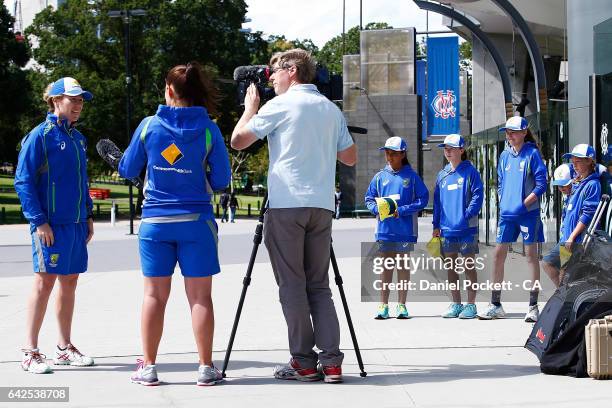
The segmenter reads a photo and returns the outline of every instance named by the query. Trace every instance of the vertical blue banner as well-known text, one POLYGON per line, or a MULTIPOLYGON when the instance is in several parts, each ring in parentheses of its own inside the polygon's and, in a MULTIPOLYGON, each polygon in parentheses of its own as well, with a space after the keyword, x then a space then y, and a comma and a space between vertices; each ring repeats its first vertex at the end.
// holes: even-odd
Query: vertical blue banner
POLYGON ((421 114, 422 132, 421 136, 423 141, 425 141, 427 137, 427 126, 426 91, 426 60, 416 60, 416 94, 421 96, 421 114))
POLYGON ((427 43, 427 136, 436 135, 442 136, 460 132, 459 115, 459 52, 458 37, 429 37, 427 43))

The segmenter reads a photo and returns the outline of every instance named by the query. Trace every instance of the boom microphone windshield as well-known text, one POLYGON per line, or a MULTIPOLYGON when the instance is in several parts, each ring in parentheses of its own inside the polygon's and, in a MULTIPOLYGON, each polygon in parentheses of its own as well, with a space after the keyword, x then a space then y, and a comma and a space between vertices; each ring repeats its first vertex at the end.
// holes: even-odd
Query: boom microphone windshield
MULTIPOLYGON (((114 170, 117 170, 120 161, 124 153, 109 139, 100 139, 96 145, 96 149, 100 157, 111 166, 114 170)), ((139 176, 128 180, 133 183, 132 184, 138 188, 142 188, 143 183, 139 176)))
POLYGON ((253 65, 249 66, 240 66, 234 69, 233 77, 234 81, 240 81, 257 78, 258 76, 263 81, 265 78, 266 82, 269 78, 269 70, 268 66, 264 65, 253 65))

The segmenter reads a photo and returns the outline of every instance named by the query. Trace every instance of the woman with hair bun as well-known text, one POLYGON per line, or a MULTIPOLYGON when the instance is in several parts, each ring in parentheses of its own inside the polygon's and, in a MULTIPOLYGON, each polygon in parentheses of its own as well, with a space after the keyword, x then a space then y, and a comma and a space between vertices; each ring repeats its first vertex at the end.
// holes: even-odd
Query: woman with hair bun
POLYGON ((145 197, 139 234, 141 266, 144 277, 144 296, 142 308, 141 331, 143 346, 143 358, 131 378, 132 382, 144 385, 158 385, 156 357, 163 330, 165 308, 170 294, 172 275, 177 262, 185 279, 185 289, 191 311, 192 324, 199 357, 197 385, 214 385, 222 380, 221 373, 213 366, 212 355, 214 316, 211 294, 212 276, 220 272, 217 248, 217 225, 214 218, 211 196, 213 191, 226 188, 230 180, 230 168, 227 150, 220 130, 208 115, 217 113, 218 93, 209 78, 198 63, 176 66, 167 73, 165 92, 166 105, 160 105, 155 115, 145 118, 137 128, 119 166, 121 177, 134 178, 146 167, 146 176, 143 191, 145 197))

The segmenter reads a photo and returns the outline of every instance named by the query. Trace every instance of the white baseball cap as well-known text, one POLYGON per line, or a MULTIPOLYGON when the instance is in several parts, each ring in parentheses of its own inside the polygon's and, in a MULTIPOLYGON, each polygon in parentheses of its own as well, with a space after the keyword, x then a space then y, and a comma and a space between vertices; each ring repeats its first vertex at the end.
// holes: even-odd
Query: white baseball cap
POLYGON ((587 158, 595 159, 595 149, 591 146, 587 144, 578 144, 573 148, 571 153, 567 153, 563 155, 563 159, 569 159, 570 157, 587 158))
POLYGON ((443 143, 437 145, 442 148, 448 146, 448 147, 459 148, 463 148, 465 144, 464 138, 460 135, 458 134, 450 134, 445 137, 445 138, 443 143))
POLYGON ((379 148, 379 150, 385 150, 402 151, 406 151, 407 149, 407 144, 401 137, 395 136, 387 139, 384 146, 379 148))
POLYGON ((511 130, 515 131, 519 131, 527 129, 529 126, 527 119, 519 116, 515 116, 508 119, 504 127, 499 128, 499 131, 511 130))
POLYGON ((569 185, 572 181, 571 173, 571 169, 569 164, 562 164, 556 168, 554 172, 554 180, 552 183, 552 185, 563 187, 569 185))

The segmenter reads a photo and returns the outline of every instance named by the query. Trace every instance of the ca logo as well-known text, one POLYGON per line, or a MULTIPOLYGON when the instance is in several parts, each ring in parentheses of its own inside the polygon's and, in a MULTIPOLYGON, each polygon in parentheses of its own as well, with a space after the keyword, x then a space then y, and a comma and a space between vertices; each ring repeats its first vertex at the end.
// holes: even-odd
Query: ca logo
POLYGON ((60 149, 63 150, 65 149, 66 145, 65 141, 62 141, 60 144, 60 149))

